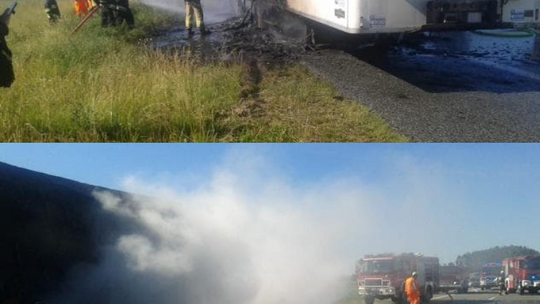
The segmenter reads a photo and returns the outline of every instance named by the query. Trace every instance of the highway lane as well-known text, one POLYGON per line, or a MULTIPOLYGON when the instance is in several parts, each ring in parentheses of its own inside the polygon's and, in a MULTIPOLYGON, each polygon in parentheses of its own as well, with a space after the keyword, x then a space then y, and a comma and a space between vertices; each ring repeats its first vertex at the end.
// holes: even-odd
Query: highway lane
MULTIPOLYGON (((499 295, 498 291, 492 290, 486 291, 482 291, 479 289, 472 288, 467 294, 460 294, 450 293, 451 297, 449 295, 440 293, 439 294, 435 294, 430 303, 437 304, 483 304, 514 303, 525 304, 540 303, 540 294, 522 295, 517 294, 499 295)), ((383 300, 385 301, 376 300, 375 303, 386 304, 393 304, 392 300, 383 300)))
POLYGON ((495 291, 478 291, 473 289, 469 293, 465 294, 451 294, 452 300, 448 295, 442 294, 436 294, 432 300, 432 303, 436 303, 440 304, 444 303, 463 304, 496 303, 540 303, 540 295, 537 294, 533 295, 522 295, 514 294, 504 295, 500 295, 495 291))

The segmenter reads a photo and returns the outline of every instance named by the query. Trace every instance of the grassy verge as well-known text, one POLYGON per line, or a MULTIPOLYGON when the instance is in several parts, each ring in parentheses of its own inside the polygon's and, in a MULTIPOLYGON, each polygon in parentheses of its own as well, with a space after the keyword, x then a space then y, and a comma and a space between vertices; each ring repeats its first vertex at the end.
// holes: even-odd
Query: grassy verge
POLYGON ((341 299, 340 299, 336 302, 333 304, 364 304, 364 300, 358 294, 358 286, 357 288, 356 282, 347 282, 346 285, 345 293, 341 299))
MULTIPOLYGON (((124 28, 101 29, 98 18, 94 18, 75 35, 68 35, 78 22, 69 0, 58 0, 63 18, 56 26, 50 26, 43 11, 42 0, 19 1, 18 9, 11 22, 8 43, 14 54, 16 81, 11 89, 0 89, 0 141, 7 142, 256 142, 264 141, 275 142, 384 142, 407 141, 407 139, 391 131, 386 124, 359 105, 334 98, 337 93, 328 85, 316 79, 300 67, 281 68, 269 71, 259 85, 260 109, 257 115, 238 113, 242 95, 244 68, 240 65, 211 64, 203 66, 152 51, 137 43, 156 30, 180 23, 179 16, 166 16, 143 6, 133 5, 137 26, 132 32, 124 28)), ((6 8, 10 1, 0 0, 0 8, 6 8)))

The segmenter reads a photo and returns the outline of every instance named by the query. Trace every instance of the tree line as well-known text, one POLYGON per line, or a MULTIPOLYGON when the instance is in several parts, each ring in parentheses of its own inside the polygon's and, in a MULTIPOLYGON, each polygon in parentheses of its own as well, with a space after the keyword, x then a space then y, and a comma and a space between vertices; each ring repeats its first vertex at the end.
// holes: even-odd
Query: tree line
POLYGON ((498 246, 488 249, 471 252, 468 252, 462 255, 459 255, 456 260, 456 265, 464 267, 470 271, 476 271, 480 270, 483 264, 488 263, 501 263, 504 259, 513 257, 517 256, 528 255, 539 255, 540 253, 536 250, 523 246, 510 245, 501 247, 498 246))

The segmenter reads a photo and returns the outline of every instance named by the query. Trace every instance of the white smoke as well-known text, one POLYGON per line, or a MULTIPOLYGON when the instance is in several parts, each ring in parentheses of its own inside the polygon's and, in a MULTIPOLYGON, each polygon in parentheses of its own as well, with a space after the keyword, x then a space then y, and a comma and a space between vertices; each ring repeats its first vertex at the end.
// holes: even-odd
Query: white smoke
MULTIPOLYGON (((118 238, 113 247, 104 249, 100 266, 82 268, 72 275, 71 283, 63 294, 55 299, 54 303, 137 303, 236 304, 285 304, 332 303, 341 296, 346 285, 342 278, 352 275, 354 261, 343 256, 343 242, 355 233, 346 222, 363 221, 359 211, 364 200, 354 190, 344 194, 337 185, 316 191, 296 190, 280 180, 261 177, 249 171, 235 172, 223 169, 217 171, 206 185, 183 192, 131 178, 125 180, 126 191, 143 192, 149 197, 136 196, 130 199, 122 199, 108 192, 98 192, 94 194, 105 210, 134 225, 134 229, 118 238)), ((257 167, 257 160, 250 164, 257 167)))
POLYGON ((452 235, 445 226, 444 219, 462 213, 460 208, 455 211, 441 209, 439 203, 459 201, 455 188, 444 189, 445 181, 429 167, 427 176, 417 165, 404 162, 403 168, 396 167, 396 176, 376 185, 353 178, 333 177, 306 184, 293 181, 262 156, 239 153, 216 170, 200 185, 187 189, 166 183, 154 183, 131 177, 125 179, 125 191, 147 195, 121 199, 108 192, 94 193, 104 209, 129 225, 112 246, 103 249, 99 266, 80 267, 73 275, 63 293, 51 302, 63 304, 110 303, 144 304, 148 303, 221 304, 284 304, 333 303, 344 295, 345 278, 353 273, 355 260, 367 253, 394 252, 421 252, 430 255, 462 235, 459 231, 452 235), (446 233, 447 239, 441 239, 441 233, 446 233))

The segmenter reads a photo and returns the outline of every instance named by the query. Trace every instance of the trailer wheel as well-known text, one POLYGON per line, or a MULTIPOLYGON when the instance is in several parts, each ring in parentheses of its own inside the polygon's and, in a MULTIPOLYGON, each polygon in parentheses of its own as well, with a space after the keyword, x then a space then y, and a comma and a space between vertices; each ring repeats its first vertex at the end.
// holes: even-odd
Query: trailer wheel
POLYGON ((433 292, 431 287, 428 287, 428 288, 425 295, 424 294, 423 301, 421 302, 425 303, 429 303, 431 299, 433 296, 433 292))
POLYGON ((373 304, 375 300, 376 299, 372 296, 368 296, 364 297, 364 300, 365 304, 373 304))

